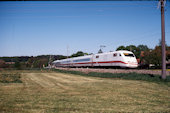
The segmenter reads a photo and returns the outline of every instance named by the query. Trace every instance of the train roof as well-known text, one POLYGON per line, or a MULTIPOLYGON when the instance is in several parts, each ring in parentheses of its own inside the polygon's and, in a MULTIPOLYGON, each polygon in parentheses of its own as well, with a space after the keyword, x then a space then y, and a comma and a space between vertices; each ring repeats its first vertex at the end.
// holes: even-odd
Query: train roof
POLYGON ((133 53, 131 51, 125 50, 119 50, 116 52, 127 53, 133 53))
POLYGON ((113 53, 133 53, 131 51, 123 50, 119 50, 117 51, 109 52, 101 53, 93 54, 96 55, 101 55, 113 53))

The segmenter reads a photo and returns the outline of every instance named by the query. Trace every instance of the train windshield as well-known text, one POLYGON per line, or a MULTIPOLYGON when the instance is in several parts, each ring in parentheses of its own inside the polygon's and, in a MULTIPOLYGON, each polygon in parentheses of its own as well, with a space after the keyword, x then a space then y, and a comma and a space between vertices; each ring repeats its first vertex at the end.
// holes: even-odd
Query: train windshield
POLYGON ((134 57, 134 55, 130 53, 124 53, 125 56, 130 57, 134 57))

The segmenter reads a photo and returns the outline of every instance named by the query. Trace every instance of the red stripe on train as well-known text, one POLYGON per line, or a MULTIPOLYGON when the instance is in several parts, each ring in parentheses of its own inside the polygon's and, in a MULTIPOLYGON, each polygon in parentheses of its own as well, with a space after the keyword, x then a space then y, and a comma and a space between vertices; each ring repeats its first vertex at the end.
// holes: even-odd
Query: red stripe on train
POLYGON ((96 63, 96 64, 103 63, 118 63, 129 64, 121 61, 103 61, 105 62, 89 62, 77 63, 73 63, 76 64, 91 64, 91 63, 95 64, 96 63))

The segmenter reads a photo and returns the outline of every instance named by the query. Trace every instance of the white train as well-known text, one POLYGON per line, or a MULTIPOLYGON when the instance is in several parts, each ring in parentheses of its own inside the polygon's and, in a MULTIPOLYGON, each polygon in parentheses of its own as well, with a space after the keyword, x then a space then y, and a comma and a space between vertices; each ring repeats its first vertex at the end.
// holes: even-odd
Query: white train
POLYGON ((130 68, 137 68, 138 66, 138 64, 135 56, 132 52, 123 50, 119 50, 119 51, 103 53, 90 55, 83 56, 71 58, 66 59, 58 60, 52 62, 52 66, 57 67, 89 67, 110 66, 110 67, 113 66, 127 68, 125 67, 130 68))

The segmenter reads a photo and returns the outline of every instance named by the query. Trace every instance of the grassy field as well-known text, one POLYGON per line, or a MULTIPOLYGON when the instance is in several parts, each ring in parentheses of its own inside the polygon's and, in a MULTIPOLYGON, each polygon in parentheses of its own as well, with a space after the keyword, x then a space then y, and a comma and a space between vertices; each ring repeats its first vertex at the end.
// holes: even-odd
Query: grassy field
POLYGON ((94 112, 98 113, 105 112, 170 112, 170 87, 167 85, 144 81, 132 80, 124 80, 117 78, 102 78, 96 77, 82 76, 66 73, 62 73, 51 71, 40 71, 4 71, 0 72, 2 77, 2 73, 8 75, 14 75, 18 72, 21 77, 17 77, 23 82, 14 83, 16 82, 8 83, 0 83, 0 112, 9 113, 13 113, 17 112, 22 113, 38 113, 67 112, 65 113, 72 112, 82 113, 87 112, 94 112))

